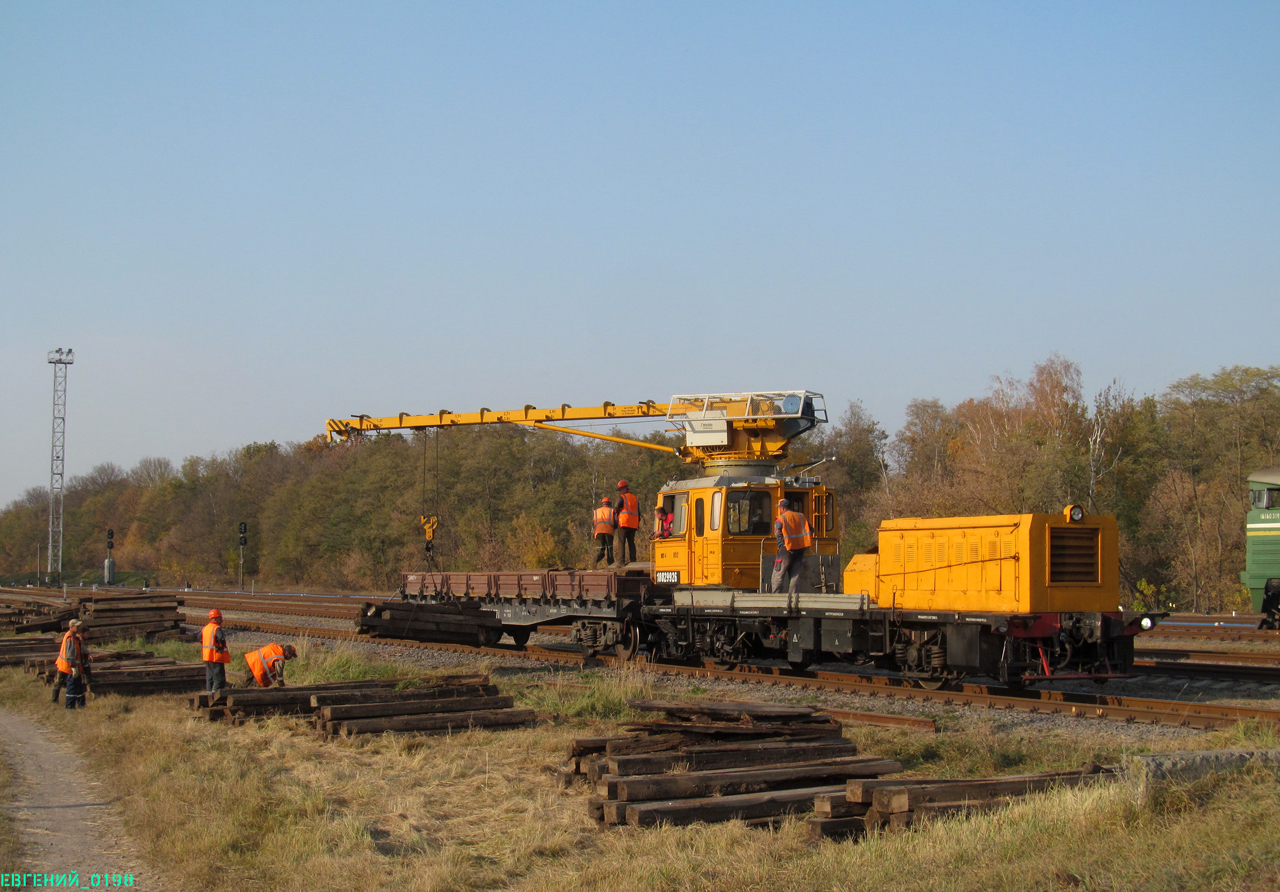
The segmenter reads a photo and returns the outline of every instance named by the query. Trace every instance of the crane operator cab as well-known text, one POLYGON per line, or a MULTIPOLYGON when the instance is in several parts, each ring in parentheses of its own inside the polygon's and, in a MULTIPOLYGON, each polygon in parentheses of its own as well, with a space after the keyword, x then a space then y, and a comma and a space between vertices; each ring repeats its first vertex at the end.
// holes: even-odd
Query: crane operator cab
POLYGON ((808 519, 814 545, 806 552, 799 592, 837 594, 842 576, 838 554, 839 526, 835 497, 816 477, 803 475, 818 463, 780 468, 790 441, 828 419, 822 395, 803 390, 764 393, 674 395, 666 417, 685 432, 684 456, 700 463, 706 476, 667 483, 659 492, 657 505, 672 515, 671 538, 653 540, 653 578, 656 585, 673 587, 676 606, 788 608, 786 593, 774 594, 767 591, 777 548, 773 530, 780 498, 808 519))

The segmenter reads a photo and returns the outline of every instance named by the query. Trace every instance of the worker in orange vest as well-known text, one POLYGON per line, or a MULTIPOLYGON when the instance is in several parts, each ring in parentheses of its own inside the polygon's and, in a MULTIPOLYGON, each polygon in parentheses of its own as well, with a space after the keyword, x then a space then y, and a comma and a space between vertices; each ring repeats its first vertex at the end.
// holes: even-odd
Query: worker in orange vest
MULTIPOLYGON (((266 688, 274 685, 284 687, 284 662, 297 657, 296 649, 291 645, 282 646, 275 643, 271 643, 257 650, 248 652, 244 656, 253 680, 261 687, 266 688)), ((245 686, 250 685, 250 680, 246 677, 245 686)))
POLYGON ((72 619, 62 639, 58 656, 55 661, 57 672, 51 699, 53 703, 57 703, 60 691, 65 687, 66 695, 66 708, 72 709, 86 706, 86 694, 91 681, 90 654, 81 634, 82 622, 78 619, 72 619))
POLYGON ((219 609, 215 608, 210 610, 208 617, 210 621, 202 628, 202 656, 206 666, 206 689, 215 699, 226 685, 226 667, 231 658, 222 626, 222 615, 219 609))
POLYGON ((778 503, 779 514, 774 524, 774 531, 778 542, 771 588, 773 592, 780 592, 786 583, 788 594, 795 595, 797 591, 803 566, 803 557, 808 548, 812 546, 812 533, 806 516, 802 513, 791 509, 788 500, 782 498, 778 503))
POLYGON ((593 570, 601 559, 607 556, 607 564, 613 564, 613 551, 616 517, 610 499, 606 496, 601 499, 601 505, 592 513, 593 535, 598 547, 593 564, 593 570))
POLYGON ((630 548, 630 562, 634 562, 636 558, 635 536, 639 527, 640 515, 638 499, 629 489, 628 481, 620 480, 617 485, 618 499, 615 508, 617 516, 617 527, 620 539, 618 546, 618 564, 623 565, 627 564, 628 544, 630 548))

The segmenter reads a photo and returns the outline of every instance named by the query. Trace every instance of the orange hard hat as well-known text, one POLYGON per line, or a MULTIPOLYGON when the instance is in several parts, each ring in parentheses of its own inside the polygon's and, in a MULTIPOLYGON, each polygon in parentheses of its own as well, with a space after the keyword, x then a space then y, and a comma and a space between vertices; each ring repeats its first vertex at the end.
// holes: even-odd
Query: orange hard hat
POLYGON ((222 619, 222 614, 220 610, 216 608, 214 608, 209 611, 208 618, 212 620, 213 619, 222 619))
POLYGON ((610 499, 606 496, 607 497, 602 497, 601 502, 603 504, 610 504, 610 499))
POLYGON ((619 489, 630 486, 627 480, 620 480, 617 485, 617 488, 619 489))

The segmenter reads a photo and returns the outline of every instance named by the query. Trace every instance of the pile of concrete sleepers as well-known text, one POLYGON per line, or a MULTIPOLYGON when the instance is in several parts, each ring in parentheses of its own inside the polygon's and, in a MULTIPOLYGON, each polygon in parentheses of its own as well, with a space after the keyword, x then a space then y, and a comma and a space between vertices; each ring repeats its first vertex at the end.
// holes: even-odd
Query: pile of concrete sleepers
POLYGON ((627 729, 637 733, 619 737, 574 739, 569 746, 570 764, 560 777, 566 785, 581 777, 594 787, 596 795, 588 799, 588 812, 601 826, 675 824, 741 819, 754 824, 773 824, 784 815, 811 812, 817 796, 842 791, 849 779, 877 777, 902 770, 899 763, 873 756, 859 756, 855 745, 843 737, 841 724, 811 708, 760 703, 631 700, 632 708, 666 712, 665 720, 630 724, 627 729))

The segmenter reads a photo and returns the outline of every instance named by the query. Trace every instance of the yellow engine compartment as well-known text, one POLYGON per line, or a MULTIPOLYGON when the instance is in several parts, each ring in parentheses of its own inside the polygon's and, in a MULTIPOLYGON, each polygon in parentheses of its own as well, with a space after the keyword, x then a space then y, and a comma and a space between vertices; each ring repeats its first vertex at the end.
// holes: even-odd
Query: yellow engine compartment
POLYGON ((855 555, 844 570, 844 593, 867 595, 882 608, 925 611, 932 610, 1014 613, 1112 612, 1119 611, 1118 528, 1114 516, 1088 515, 1072 522, 1069 509, 1061 514, 1035 514, 941 518, 903 518, 884 521, 877 530, 878 542, 875 552, 855 555))

